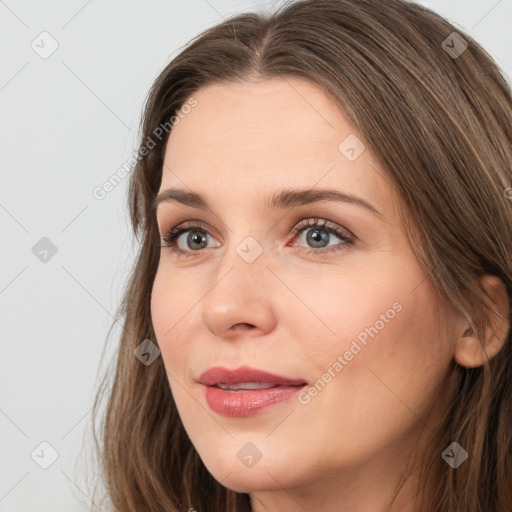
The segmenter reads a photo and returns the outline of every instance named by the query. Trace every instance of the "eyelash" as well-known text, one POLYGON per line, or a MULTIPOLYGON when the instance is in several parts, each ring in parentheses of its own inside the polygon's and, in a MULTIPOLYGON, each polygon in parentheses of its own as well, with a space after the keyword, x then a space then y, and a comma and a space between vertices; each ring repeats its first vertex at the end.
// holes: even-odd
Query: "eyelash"
MULTIPOLYGON (((323 248, 317 249, 300 247, 300 250, 308 254, 323 254, 336 252, 354 243, 355 236, 346 229, 341 229, 327 220, 315 218, 302 221, 294 227, 292 231, 294 238, 298 236, 308 229, 315 228, 322 228, 322 230, 337 236, 343 240, 338 245, 331 248, 323 248), (319 220, 324 221, 319 224, 319 220)), ((161 245, 161 247, 168 248, 175 253, 178 258, 183 257, 195 257, 194 253, 199 254, 203 250, 190 251, 182 250, 177 247, 177 239, 184 233, 188 231, 197 231, 209 234, 203 225, 194 221, 189 221, 169 230, 165 236, 161 236, 161 241, 168 245, 161 245)))

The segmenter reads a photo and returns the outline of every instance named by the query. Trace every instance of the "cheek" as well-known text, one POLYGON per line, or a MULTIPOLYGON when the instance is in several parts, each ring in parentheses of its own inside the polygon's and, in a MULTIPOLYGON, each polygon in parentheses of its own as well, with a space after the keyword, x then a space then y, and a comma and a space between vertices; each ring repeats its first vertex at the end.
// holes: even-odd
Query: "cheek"
POLYGON ((354 352, 360 352, 354 342, 364 349, 388 339, 386 346, 394 351, 390 338, 395 338, 395 343, 400 341, 399 331, 403 331, 409 323, 414 328, 413 319, 404 321, 404 317, 413 316, 415 306, 410 302, 416 298, 410 291, 420 279, 416 276, 416 272, 405 275, 403 270, 399 273, 383 264, 373 264, 374 271, 368 268, 353 270, 347 270, 336 268, 324 273, 295 280, 293 290, 296 295, 304 299, 304 304, 293 297, 286 295, 279 300, 285 302, 287 323, 291 315, 298 320, 289 324, 295 331, 294 340, 302 340, 304 352, 310 356, 310 361, 317 362, 317 371, 327 367, 337 355, 342 355, 352 347, 352 354, 346 354, 349 359, 355 359, 354 352))
MULTIPOLYGON (((328 309, 329 315, 323 318, 337 334, 318 337, 303 359, 309 370, 310 387, 303 396, 299 411, 308 427, 308 439, 330 439, 330 449, 339 455, 331 460, 333 466, 372 457, 375 453, 414 433, 421 424, 431 425, 430 408, 435 403, 434 410, 443 405, 436 398, 447 377, 452 356, 448 341, 438 336, 439 319, 436 314, 433 291, 426 281, 412 293, 405 286, 383 287, 380 292, 369 293, 366 300, 357 304, 345 299, 337 301, 339 308, 328 309), (388 321, 381 319, 382 313, 388 321)), ((330 299, 323 304, 329 308, 330 299)))
POLYGON ((151 296, 151 317, 155 333, 166 369, 173 372, 177 377, 180 372, 183 379, 183 374, 191 332, 190 327, 190 321, 194 315, 194 307, 200 307, 197 292, 191 289, 186 279, 180 279, 178 273, 166 272, 159 268, 153 284, 151 296))
POLYGON ((151 316, 154 330, 160 351, 171 393, 178 409, 180 416, 185 423, 188 418, 196 417, 197 414, 201 414, 201 408, 196 408, 196 402, 190 399, 190 395, 184 391, 187 381, 187 369, 194 353, 191 341, 193 337, 191 329, 190 320, 194 314, 194 306, 198 301, 197 297, 187 287, 186 282, 182 282, 172 273, 166 275, 159 269, 153 285, 151 297, 151 316))
MULTIPOLYGON (((327 293, 320 285, 310 289, 309 306, 322 322, 311 316, 311 321, 305 324, 316 327, 304 333, 304 315, 294 338, 304 340, 303 353, 309 372, 307 376, 324 398, 314 398, 319 415, 328 402, 342 404, 344 408, 351 409, 380 421, 384 417, 402 412, 414 418, 404 403, 419 413, 425 410, 447 375, 453 358, 452 340, 441 334, 441 320, 436 309, 436 297, 433 287, 414 260, 401 259, 394 268, 380 267, 380 271, 356 275, 345 274, 329 281, 329 289, 337 291, 327 293)), ((305 293, 306 289, 299 289, 296 285, 298 295, 305 293)))
POLYGON ((429 409, 435 401, 449 374, 453 355, 450 345, 450 340, 440 336, 439 322, 428 285, 425 284, 425 289, 399 299, 401 310, 388 322, 367 324, 361 333, 367 334, 364 344, 356 337, 354 342, 362 348, 356 355, 350 355, 352 350, 344 353, 353 359, 343 368, 338 384, 337 395, 371 424, 380 425, 384 432, 388 429, 389 439, 393 438, 414 425, 418 418, 428 414, 429 409))

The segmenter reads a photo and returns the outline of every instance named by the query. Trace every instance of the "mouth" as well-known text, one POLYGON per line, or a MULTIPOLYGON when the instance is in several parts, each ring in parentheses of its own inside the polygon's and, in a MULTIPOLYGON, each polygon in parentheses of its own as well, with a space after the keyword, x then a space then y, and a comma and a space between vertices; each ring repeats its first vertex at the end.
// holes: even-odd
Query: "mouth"
POLYGON ((308 383, 302 379, 293 379, 252 368, 244 366, 235 370, 231 370, 221 367, 212 368, 202 374, 198 382, 204 385, 207 404, 213 411, 223 416, 240 417, 250 416, 269 406, 286 401, 300 392, 308 383))
POLYGON ((282 385, 274 383, 252 382, 245 382, 241 383, 231 384, 221 383, 217 383, 212 386, 226 391, 233 392, 243 392, 249 390, 261 390, 282 387, 286 387, 282 385))

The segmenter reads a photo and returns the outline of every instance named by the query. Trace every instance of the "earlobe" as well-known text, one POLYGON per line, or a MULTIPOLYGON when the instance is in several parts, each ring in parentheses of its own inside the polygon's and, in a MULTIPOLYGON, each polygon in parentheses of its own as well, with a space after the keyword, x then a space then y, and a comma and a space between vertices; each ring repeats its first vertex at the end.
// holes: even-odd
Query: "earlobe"
POLYGON ((510 326, 509 318, 510 310, 510 304, 506 288, 502 280, 495 276, 489 275, 485 275, 480 280, 482 287, 486 290, 487 294, 492 301, 491 310, 485 311, 484 337, 483 342, 466 321, 462 329, 463 332, 456 341, 456 345, 454 357, 456 362, 460 365, 469 368, 473 368, 481 366, 487 361, 495 357, 502 348, 507 338, 510 326))

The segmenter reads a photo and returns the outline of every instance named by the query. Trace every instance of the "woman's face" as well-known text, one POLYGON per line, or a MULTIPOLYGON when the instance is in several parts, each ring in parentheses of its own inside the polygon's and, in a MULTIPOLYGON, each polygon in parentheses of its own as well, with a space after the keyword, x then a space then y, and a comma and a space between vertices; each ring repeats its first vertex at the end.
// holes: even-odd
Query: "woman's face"
POLYGON ((330 495, 355 492, 363 476, 370 488, 386 494, 409 457, 431 431, 449 402, 456 322, 440 316, 431 280, 425 275, 398 219, 398 200, 377 161, 364 146, 345 114, 315 85, 290 77, 240 85, 214 84, 193 94, 198 104, 174 126, 167 145, 160 194, 172 188, 199 195, 206 206, 180 197, 160 202, 157 211, 158 227, 163 238, 175 227, 187 229, 173 240, 180 255, 163 246, 151 298, 152 320, 173 395, 182 423, 206 467, 223 486, 267 500, 285 492, 305 502, 309 491, 330 488, 330 495), (203 373, 216 366, 231 370, 248 367, 290 379, 290 383, 250 373, 234 374, 232 382, 221 372, 202 379, 203 373), (270 390, 223 390, 215 385, 223 381, 233 383, 263 381, 270 390), (339 194, 321 194, 327 188, 339 194))

